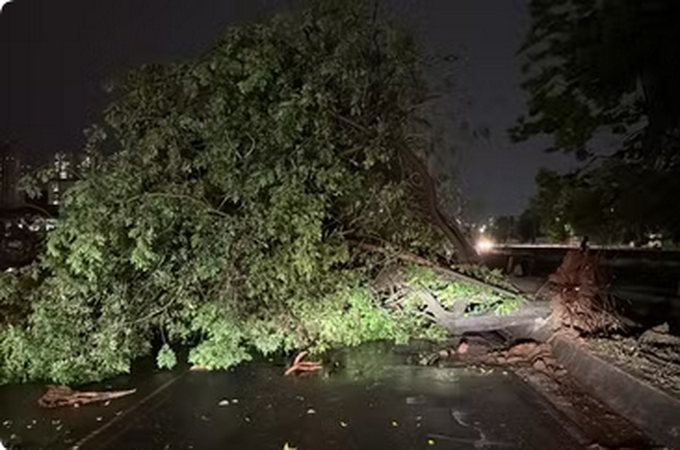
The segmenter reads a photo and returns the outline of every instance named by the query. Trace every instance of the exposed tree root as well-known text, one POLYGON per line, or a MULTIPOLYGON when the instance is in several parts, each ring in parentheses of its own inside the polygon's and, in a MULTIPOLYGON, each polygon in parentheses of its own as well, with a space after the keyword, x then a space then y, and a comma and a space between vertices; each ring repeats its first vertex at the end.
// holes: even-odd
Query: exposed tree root
POLYGON ((627 320, 618 312, 612 297, 607 293, 608 285, 608 280, 600 265, 599 255, 587 251, 569 251, 565 256, 561 265, 554 274, 549 277, 549 288, 551 292, 553 311, 553 317, 556 323, 567 328, 573 328, 584 334, 608 333, 626 328, 627 320))

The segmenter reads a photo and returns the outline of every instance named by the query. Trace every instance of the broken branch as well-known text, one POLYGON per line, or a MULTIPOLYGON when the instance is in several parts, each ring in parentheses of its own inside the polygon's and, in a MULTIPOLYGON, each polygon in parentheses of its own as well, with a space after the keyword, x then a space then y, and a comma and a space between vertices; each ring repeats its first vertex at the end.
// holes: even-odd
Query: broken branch
POLYGON ((294 373, 299 372, 312 372, 317 371, 322 369, 322 362, 313 362, 303 361, 304 357, 309 353, 304 351, 298 354, 295 358, 292 365, 284 372, 284 376, 288 376, 294 373))
POLYGON ((85 405, 90 403, 103 402, 127 396, 135 393, 136 389, 120 391, 94 391, 86 392, 76 391, 66 386, 61 386, 49 385, 46 393, 37 401, 40 407, 47 408, 68 407, 72 406, 76 407, 85 405))
POLYGON ((422 266, 430 268, 441 275, 467 282, 492 291, 501 295, 513 297, 523 294, 517 291, 512 291, 498 286, 492 285, 471 277, 462 274, 455 271, 438 265, 424 258, 404 250, 392 251, 386 248, 357 240, 349 240, 350 244, 366 251, 391 255, 400 260, 413 263, 422 266))

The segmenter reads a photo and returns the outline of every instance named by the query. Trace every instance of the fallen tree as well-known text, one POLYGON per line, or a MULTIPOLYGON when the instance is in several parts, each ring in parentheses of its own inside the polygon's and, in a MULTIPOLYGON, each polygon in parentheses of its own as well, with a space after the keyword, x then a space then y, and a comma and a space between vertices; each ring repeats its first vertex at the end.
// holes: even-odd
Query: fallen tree
MULTIPOLYGON (((200 369, 226 369, 255 355, 305 350, 318 353, 331 347, 356 345, 368 341, 442 337, 447 331, 433 321, 421 298, 390 307, 369 286, 374 276, 390 264, 385 255, 352 245, 352 236, 363 236, 430 261, 441 261, 446 249, 453 246, 460 261, 474 260, 474 251, 453 221, 445 219, 438 209, 435 185, 424 164, 431 142, 413 139, 414 131, 422 129, 421 107, 428 97, 416 48, 408 35, 384 22, 364 2, 318 1, 304 12, 233 30, 199 59, 182 63, 146 66, 132 72, 115 84, 116 101, 106 110, 104 126, 92 127, 80 179, 62 202, 58 227, 47 235, 45 252, 35 264, 0 276, 0 381, 50 380, 65 384, 98 380, 129 370, 133 359, 154 353, 159 367, 170 368, 178 363, 176 349, 190 347, 188 362, 200 369), (105 156, 102 149, 117 149, 105 156)), ((471 315, 489 311, 504 313, 517 306, 516 298, 489 294, 485 291, 465 308, 471 315)), ((444 286, 431 286, 440 301, 452 301, 444 286)), ((36 184, 26 183, 28 191, 36 191, 36 184)))
POLYGON ((485 281, 439 265, 422 257, 400 249, 390 249, 364 242, 354 241, 351 244, 367 251, 388 255, 392 259, 420 267, 398 265, 384 268, 384 274, 376 280, 378 297, 385 298, 388 304, 395 305, 402 299, 413 296, 416 304, 438 324, 447 330, 450 334, 461 335, 470 332, 481 332, 498 330, 512 327, 540 325, 548 320, 552 313, 552 307, 549 302, 529 302, 522 293, 511 286, 501 286, 505 281, 500 273, 478 268, 484 274, 493 278, 485 281), (453 294, 458 288, 462 292, 453 294))

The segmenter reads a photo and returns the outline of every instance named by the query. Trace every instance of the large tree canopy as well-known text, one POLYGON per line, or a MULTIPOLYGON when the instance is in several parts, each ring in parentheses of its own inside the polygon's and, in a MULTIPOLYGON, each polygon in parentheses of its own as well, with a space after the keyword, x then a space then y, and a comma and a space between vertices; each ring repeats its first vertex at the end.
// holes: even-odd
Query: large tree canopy
POLYGON ((48 235, 45 253, 35 265, 2 276, 0 297, 0 363, 0 379, 49 379, 64 382, 92 380, 127 371, 133 358, 149 353, 156 342, 163 343, 156 357, 161 368, 176 364, 175 348, 189 346, 189 362, 222 369, 249 358, 251 353, 356 344, 371 339, 406 339, 440 334, 413 306, 382 308, 365 284, 385 262, 385 253, 363 254, 350 244, 360 241, 432 256, 441 250, 444 235, 431 225, 431 217, 419 207, 431 186, 417 169, 427 145, 417 133, 423 126, 418 110, 426 95, 414 45, 407 35, 379 20, 359 2, 325 2, 294 16, 279 17, 267 23, 234 29, 198 61, 140 68, 116 85, 117 99, 106 113, 106 125, 98 129, 95 150, 113 142, 118 150, 107 158, 95 158, 62 205, 58 228, 48 235))

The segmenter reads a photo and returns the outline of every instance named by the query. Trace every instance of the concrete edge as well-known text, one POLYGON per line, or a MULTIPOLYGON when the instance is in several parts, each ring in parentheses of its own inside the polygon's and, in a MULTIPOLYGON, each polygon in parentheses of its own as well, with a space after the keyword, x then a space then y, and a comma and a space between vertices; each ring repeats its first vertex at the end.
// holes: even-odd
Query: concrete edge
POLYGON ((563 337, 555 336, 550 342, 554 357, 588 393, 599 400, 615 412, 638 426, 652 438, 670 449, 680 450, 680 400, 673 397, 626 372, 592 353, 582 346, 563 337))

